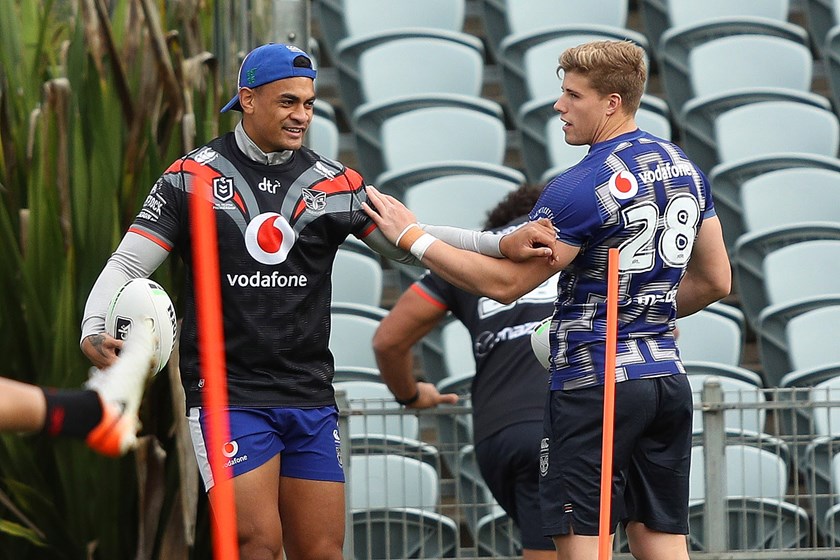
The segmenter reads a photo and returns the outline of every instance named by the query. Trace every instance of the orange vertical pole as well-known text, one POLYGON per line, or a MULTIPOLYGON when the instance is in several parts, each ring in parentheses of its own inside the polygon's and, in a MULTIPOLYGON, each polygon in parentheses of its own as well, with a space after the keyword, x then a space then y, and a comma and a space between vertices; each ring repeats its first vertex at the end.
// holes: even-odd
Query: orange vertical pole
POLYGON ((612 486, 615 398, 615 375, 617 344, 617 332, 618 274, 619 252, 618 248, 610 248, 608 256, 608 270, 606 328, 603 425, 600 496, 599 537, 598 546, 598 560, 609 560, 611 556, 610 530, 612 486))
POLYGON ((221 304, 221 291, 215 214, 211 204, 212 197, 210 184, 196 177, 196 189, 190 198, 192 252, 200 366, 205 383, 204 394, 204 405, 208 412, 209 458, 213 475, 212 512, 216 521, 213 525, 214 560, 238 560, 236 512, 230 467, 226 466, 221 450, 230 437, 229 416, 221 413, 228 404, 221 304))

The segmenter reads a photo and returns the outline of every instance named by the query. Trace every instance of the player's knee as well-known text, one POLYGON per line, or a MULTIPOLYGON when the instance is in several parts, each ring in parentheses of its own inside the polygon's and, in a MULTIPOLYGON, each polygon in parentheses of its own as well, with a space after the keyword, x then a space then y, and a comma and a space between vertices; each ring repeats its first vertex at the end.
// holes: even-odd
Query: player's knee
POLYGON ((281 537, 256 533, 244 534, 240 533, 239 538, 240 560, 281 560, 283 557, 282 553, 283 547, 281 537))
POLYGON ((301 560, 343 560, 342 542, 322 541, 320 542, 309 542, 304 550, 299 550, 297 554, 293 554, 291 551, 287 551, 289 558, 297 558, 301 560))

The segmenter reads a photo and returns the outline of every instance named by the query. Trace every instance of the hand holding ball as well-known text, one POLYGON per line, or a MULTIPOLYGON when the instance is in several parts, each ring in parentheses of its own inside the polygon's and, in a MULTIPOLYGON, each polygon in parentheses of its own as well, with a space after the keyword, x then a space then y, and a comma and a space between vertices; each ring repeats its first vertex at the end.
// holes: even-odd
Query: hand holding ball
POLYGON ((111 301, 106 314, 106 332, 115 338, 124 340, 135 323, 142 320, 149 321, 154 335, 157 339, 155 360, 159 372, 167 362, 173 349, 176 336, 177 322, 174 306, 166 291, 154 281, 144 278, 138 278, 131 280, 121 287, 111 301))

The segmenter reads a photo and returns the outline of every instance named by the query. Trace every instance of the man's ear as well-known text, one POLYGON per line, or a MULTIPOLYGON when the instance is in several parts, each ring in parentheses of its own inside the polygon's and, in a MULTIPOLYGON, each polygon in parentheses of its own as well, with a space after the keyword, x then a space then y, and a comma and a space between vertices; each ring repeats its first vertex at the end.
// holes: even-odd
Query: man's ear
POLYGON ((612 93, 608 95, 608 99, 607 114, 610 116, 619 111, 623 104, 623 101, 621 97, 618 93, 612 93))
POLYGON ((239 89, 238 93, 240 104, 242 108, 243 113, 252 113, 254 110, 255 98, 256 94, 254 90, 247 87, 243 87, 239 89))

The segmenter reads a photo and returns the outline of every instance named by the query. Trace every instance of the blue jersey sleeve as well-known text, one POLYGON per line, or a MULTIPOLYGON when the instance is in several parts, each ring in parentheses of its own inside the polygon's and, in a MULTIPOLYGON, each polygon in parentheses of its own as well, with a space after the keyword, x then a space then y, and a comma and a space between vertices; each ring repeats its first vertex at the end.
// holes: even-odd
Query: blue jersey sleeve
POLYGON ((549 218, 557 230, 557 238, 567 244, 580 247, 590 238, 591 234, 602 226, 605 218, 594 194, 597 175, 597 169, 588 166, 580 165, 558 176, 549 182, 530 214, 530 219, 549 218))

